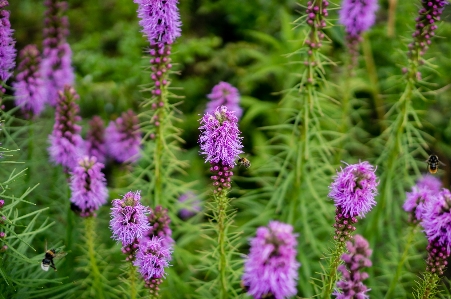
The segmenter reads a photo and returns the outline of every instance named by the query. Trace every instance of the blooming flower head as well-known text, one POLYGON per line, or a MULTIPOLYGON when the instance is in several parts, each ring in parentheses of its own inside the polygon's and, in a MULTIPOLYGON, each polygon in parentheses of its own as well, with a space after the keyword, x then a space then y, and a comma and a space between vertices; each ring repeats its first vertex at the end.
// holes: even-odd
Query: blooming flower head
POLYGON ((349 216, 353 217, 358 215, 362 217, 368 212, 369 212, 376 203, 374 198, 377 193, 377 189, 376 188, 378 184, 374 167, 365 161, 357 164, 352 164, 348 165, 337 174, 334 181, 329 188, 330 190, 328 196, 334 200, 336 208, 340 208, 344 216, 349 216))
POLYGON ((79 97, 71 86, 65 86, 64 90, 59 92, 59 96, 55 113, 55 122, 52 133, 49 137, 50 144, 49 151, 51 160, 56 163, 61 165, 70 170, 76 166, 79 158, 83 155, 83 141, 80 135, 81 127, 75 123, 81 120, 80 116, 78 115, 79 107, 76 103, 79 97))
POLYGON ((423 215, 422 224, 425 233, 429 241, 435 241, 441 246, 448 248, 448 252, 450 250, 451 240, 451 192, 447 189, 444 188, 436 197, 435 200, 433 200, 426 202, 423 215))
POLYGON ((179 217, 184 220, 188 219, 188 218, 192 217, 201 211, 201 203, 199 199, 197 197, 192 191, 188 191, 180 196, 181 197, 178 198, 180 205, 184 207, 180 209, 179 213, 179 217))
POLYGON ((421 222, 423 216, 424 208, 427 202, 434 201, 440 192, 441 184, 440 180, 430 175, 426 175, 418 180, 417 184, 412 187, 412 191, 406 193, 406 200, 403 206, 404 210, 410 213, 410 217, 409 221, 415 224, 421 222))
POLYGON ((9 1, 3 0, 0 3, 0 81, 6 82, 12 74, 12 70, 15 65, 16 51, 14 47, 15 45, 15 41, 12 36, 14 30, 11 29, 11 25, 9 20, 10 12, 3 9, 10 4, 7 2, 9 1))
POLYGON ((350 299, 359 298, 364 299, 369 297, 366 293, 370 290, 363 284, 363 280, 367 279, 369 275, 365 272, 361 272, 362 268, 373 266, 369 258, 371 256, 372 252, 367 241, 361 235, 355 235, 353 241, 354 242, 348 241, 346 245, 349 253, 345 253, 341 257, 344 263, 338 267, 338 271, 342 273, 342 279, 336 283, 339 290, 334 293, 337 299, 350 299))
POLYGON ((149 212, 148 208, 142 205, 140 201, 141 200, 140 191, 132 192, 130 191, 124 195, 122 199, 116 199, 112 201, 110 228, 113 234, 112 238, 117 241, 120 241, 124 247, 131 244, 135 241, 142 238, 150 228, 147 217, 149 212))
POLYGON ((297 293, 296 286, 296 281, 298 277, 298 269, 300 265, 296 260, 296 249, 297 241, 291 225, 275 221, 271 221, 267 227, 259 227, 255 238, 250 239, 250 252, 245 262, 242 280, 248 294, 256 298, 267 298, 264 296, 272 296, 277 299, 281 299, 293 296, 297 293))
POLYGON ((78 166, 75 167, 71 175, 70 187, 72 195, 71 196, 70 201, 81 210, 81 216, 85 217, 94 215, 94 211, 98 209, 102 205, 106 203, 108 195, 108 191, 106 185, 106 181, 104 175, 100 170, 105 166, 97 161, 96 157, 91 157, 85 156, 78 161, 78 166))
POLYGON ((200 129, 201 133, 199 140, 201 151, 206 157, 205 161, 210 163, 221 164, 224 166, 233 167, 236 163, 239 154, 243 153, 241 141, 242 137, 239 137, 240 132, 237 125, 238 120, 233 111, 229 111, 226 106, 222 106, 216 108, 213 114, 207 113, 202 117, 200 129))
POLYGON ((128 162, 135 162, 139 159, 139 154, 141 138, 141 134, 139 130, 138 117, 131 109, 126 112, 123 112, 121 116, 114 121, 111 121, 106 129, 105 140, 109 155, 117 161, 121 163, 128 162))
POLYGON ((166 268, 169 267, 169 262, 171 259, 171 250, 162 244, 162 239, 154 235, 152 238, 143 238, 139 244, 139 247, 136 255, 136 259, 134 265, 138 267, 138 270, 144 279, 146 287, 150 288, 154 292, 158 292, 158 287, 165 275, 166 268))
POLYGON ((100 163, 105 163, 106 159, 106 155, 105 136, 104 138, 105 132, 104 123, 100 116, 94 116, 89 123, 89 130, 87 134, 86 141, 86 150, 87 154, 91 156, 95 156, 100 163))
POLYGON ((152 210, 148 217, 148 221, 151 227, 145 234, 150 238, 156 236, 160 238, 163 246, 170 247, 174 241, 171 236, 172 236, 172 231, 169 226, 171 220, 168 215, 168 210, 161 206, 157 206, 152 210))
POLYGON ((53 106, 57 104, 58 92, 63 89, 65 85, 73 85, 74 79, 74 73, 71 64, 71 59, 72 53, 69 45, 66 40, 68 33, 68 18, 62 15, 67 8, 67 2, 56 0, 46 0, 45 4, 47 8, 44 29, 43 58, 40 72, 43 78, 44 83, 44 87, 47 103, 53 106))
POLYGON ((428 189, 433 192, 439 192, 442 187, 442 182, 437 178, 429 174, 426 174, 417 181, 417 185, 419 189, 420 188, 424 187, 428 189))
POLYGON ((151 45, 157 45, 162 46, 165 44, 172 44, 175 40, 175 39, 181 35, 181 31, 180 27, 181 25, 179 13, 177 6, 178 2, 177 0, 134 0, 134 2, 138 4, 138 16, 140 19, 139 23, 143 29, 142 31, 151 45))
POLYGON ((240 106, 239 107, 240 95, 238 89, 226 82, 221 82, 214 86, 210 94, 206 96, 211 100, 207 104, 206 112, 211 114, 215 111, 217 107, 226 106, 230 111, 234 111, 237 118, 239 119, 242 114, 242 110, 240 106))
POLYGON ((39 74, 40 54, 38 48, 34 45, 27 45, 20 53, 20 59, 21 61, 18 68, 19 72, 13 85, 16 105, 19 106, 27 118, 31 118, 31 116, 38 116, 44 108, 45 99, 44 97, 43 82, 39 74))

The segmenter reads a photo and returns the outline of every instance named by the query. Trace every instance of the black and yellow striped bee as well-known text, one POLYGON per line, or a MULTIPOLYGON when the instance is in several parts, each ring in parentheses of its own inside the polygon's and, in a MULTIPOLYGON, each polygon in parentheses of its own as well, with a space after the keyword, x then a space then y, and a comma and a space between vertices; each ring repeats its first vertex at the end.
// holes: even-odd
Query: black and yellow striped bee
POLYGON ((49 267, 53 268, 55 272, 57 269, 54 263, 53 259, 56 259, 64 257, 67 253, 59 251, 58 251, 55 249, 49 249, 51 250, 46 250, 44 259, 42 260, 41 265, 42 270, 47 271, 49 270, 49 267))
POLYGON ((250 161, 247 158, 243 157, 239 157, 239 159, 237 161, 240 166, 244 166, 246 169, 250 167, 251 165, 250 161))
POLYGON ((428 164, 428 169, 431 174, 435 174, 436 173, 438 169, 438 165, 440 164, 444 166, 446 165, 440 161, 439 160, 437 155, 433 154, 434 155, 430 155, 428 159, 426 161, 428 164))

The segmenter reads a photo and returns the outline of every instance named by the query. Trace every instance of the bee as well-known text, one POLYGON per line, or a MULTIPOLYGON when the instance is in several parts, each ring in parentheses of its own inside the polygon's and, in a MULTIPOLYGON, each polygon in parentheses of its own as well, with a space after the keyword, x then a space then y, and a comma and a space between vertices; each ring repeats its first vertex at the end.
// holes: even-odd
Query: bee
POLYGON ((46 250, 44 259, 42 260, 41 265, 42 270, 47 271, 49 270, 49 267, 53 268, 55 272, 57 269, 54 263, 53 259, 56 259, 64 257, 67 253, 63 252, 60 252, 55 249, 49 249, 51 250, 46 250))
POLYGON ((237 161, 240 166, 244 166, 246 169, 250 167, 251 165, 250 161, 247 158, 243 157, 239 157, 239 159, 237 161))
POLYGON ((426 161, 428 164, 428 169, 431 174, 435 174, 437 172, 438 168, 438 164, 445 166, 445 164, 440 161, 439 162, 438 156, 433 154, 434 155, 430 155, 428 159, 426 161))

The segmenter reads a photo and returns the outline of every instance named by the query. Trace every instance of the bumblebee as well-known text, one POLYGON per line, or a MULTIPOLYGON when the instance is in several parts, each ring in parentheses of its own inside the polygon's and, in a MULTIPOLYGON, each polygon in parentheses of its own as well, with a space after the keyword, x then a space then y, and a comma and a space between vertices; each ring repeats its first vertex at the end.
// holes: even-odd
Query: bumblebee
POLYGON ((246 158, 244 157, 240 157, 237 161, 240 166, 244 166, 246 169, 250 167, 251 165, 250 161, 246 158))
POLYGON ((431 174, 435 174, 436 173, 438 169, 438 165, 440 164, 444 166, 446 165, 440 161, 439 162, 438 156, 433 154, 434 155, 430 155, 428 159, 426 161, 428 164, 428 169, 431 174))
POLYGON ((63 252, 56 252, 56 249, 50 249, 45 252, 45 256, 41 263, 41 266, 42 270, 47 271, 49 270, 49 267, 53 268, 55 272, 57 269, 54 263, 53 259, 61 258, 67 254, 63 252))

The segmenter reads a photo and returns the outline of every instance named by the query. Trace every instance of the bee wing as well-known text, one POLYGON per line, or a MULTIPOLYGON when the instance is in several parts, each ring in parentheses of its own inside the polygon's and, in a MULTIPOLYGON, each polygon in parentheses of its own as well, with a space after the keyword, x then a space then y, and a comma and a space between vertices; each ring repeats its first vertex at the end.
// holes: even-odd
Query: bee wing
POLYGON ((438 161, 440 165, 445 166, 447 165, 443 163, 444 162, 438 161))
POLYGON ((59 253, 55 253, 54 257, 52 258, 57 259, 58 259, 62 258, 68 254, 65 252, 57 252, 59 253))

